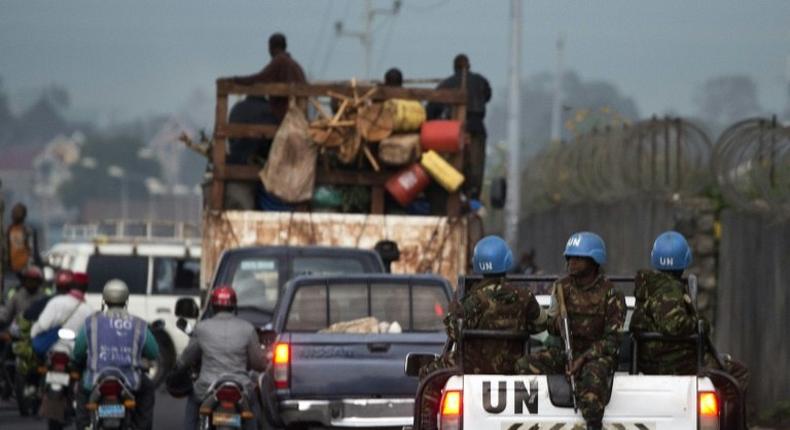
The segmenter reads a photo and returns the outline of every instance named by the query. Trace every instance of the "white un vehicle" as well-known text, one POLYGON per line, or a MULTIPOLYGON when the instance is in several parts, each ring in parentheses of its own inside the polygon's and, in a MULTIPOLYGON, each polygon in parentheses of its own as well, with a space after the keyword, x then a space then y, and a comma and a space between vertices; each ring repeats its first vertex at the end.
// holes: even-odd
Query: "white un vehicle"
MULTIPOLYGON (((646 333, 637 340, 625 330, 618 370, 609 382, 612 388, 603 421, 604 429, 677 430, 691 429, 712 430, 746 430, 743 394, 731 376, 719 370, 706 368, 701 365, 705 352, 717 353, 701 333, 692 337, 670 339, 654 333, 646 333), (698 353, 699 369, 697 375, 644 375, 639 372, 636 351, 639 341, 656 339, 695 343, 698 353)), ((420 415, 423 394, 430 383, 442 388, 441 403, 435 412, 439 430, 476 429, 535 430, 585 429, 585 424, 580 412, 574 412, 570 385, 564 375, 500 375, 462 374, 462 362, 457 369, 444 369, 433 372, 419 386, 415 402, 415 420, 408 430, 436 430, 422 428, 420 415)), ((458 344, 469 338, 524 339, 526 351, 544 346, 537 336, 530 337, 519 333, 462 329, 458 344)), ((513 276, 510 280, 533 290, 542 306, 548 306, 550 299, 546 289, 556 278, 513 276)), ((423 364, 433 359, 433 355, 409 354, 406 363, 406 374, 415 376, 423 364)), ((633 278, 609 278, 625 292, 633 287, 633 278)), ((457 294, 463 295, 464 285, 480 278, 460 277, 457 294)), ((626 293, 628 309, 627 328, 634 305, 634 298, 626 293)), ((696 280, 691 277, 689 284, 694 296, 696 280)), ((459 350, 463 350, 459 344, 454 346, 459 350)))
POLYGON ((185 348, 189 338, 175 326, 176 319, 172 312, 177 300, 182 297, 199 295, 200 263, 201 253, 199 232, 196 227, 183 223, 118 221, 84 225, 65 225, 63 235, 64 241, 51 247, 46 256, 48 264, 54 268, 87 273, 89 278, 87 301, 96 310, 101 310, 101 294, 104 284, 111 279, 122 279, 131 290, 128 305, 129 312, 148 321, 157 340, 160 351, 160 361, 151 364, 149 375, 158 384, 175 363, 176 356, 185 348))

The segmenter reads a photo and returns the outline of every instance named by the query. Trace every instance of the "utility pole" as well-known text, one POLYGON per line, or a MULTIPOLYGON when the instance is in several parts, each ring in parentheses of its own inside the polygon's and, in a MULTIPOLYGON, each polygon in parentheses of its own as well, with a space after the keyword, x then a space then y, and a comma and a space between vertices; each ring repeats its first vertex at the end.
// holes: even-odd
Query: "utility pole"
POLYGON ((511 0, 511 29, 509 75, 509 93, 507 117, 507 134, 509 150, 508 176, 508 191, 506 196, 505 217, 505 239, 515 249, 518 239, 518 226, 520 207, 521 158, 520 149, 521 143, 520 126, 521 108, 520 103, 521 99, 520 84, 521 51, 522 17, 522 5, 521 0, 511 0))
POLYGON ((555 77, 555 87, 553 97, 553 101, 551 119, 551 141, 552 143, 561 141, 562 107, 562 80, 564 72, 563 66, 564 48, 565 39, 563 35, 559 35, 556 46, 557 50, 557 67, 555 77))
POLYGON ((373 31, 372 26, 376 15, 387 15, 394 16, 398 14, 402 4, 400 0, 394 0, 392 9, 375 9, 372 5, 372 0, 365 0, 365 21, 364 30, 360 31, 349 31, 344 29, 344 25, 342 21, 336 21, 335 25, 336 35, 339 37, 344 36, 358 38, 363 46, 365 65, 364 78, 369 80, 371 77, 370 72, 370 68, 372 56, 373 40, 373 31))

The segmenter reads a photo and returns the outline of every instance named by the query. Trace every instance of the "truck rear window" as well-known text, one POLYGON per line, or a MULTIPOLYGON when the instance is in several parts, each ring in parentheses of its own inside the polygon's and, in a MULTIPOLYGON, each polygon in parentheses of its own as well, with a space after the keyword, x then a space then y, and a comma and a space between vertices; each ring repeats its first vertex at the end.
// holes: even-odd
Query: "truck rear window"
POLYGON ((289 311, 286 326, 286 331, 300 331, 315 332, 325 330, 348 333, 368 333, 372 331, 361 328, 359 324, 378 325, 383 331, 396 332, 395 325, 402 331, 436 331, 444 329, 442 321, 448 305, 448 300, 442 287, 437 285, 416 285, 375 283, 373 284, 350 284, 312 285, 300 287, 296 292, 289 311))
POLYGON ((231 285, 237 294, 239 307, 250 307, 271 311, 276 303, 279 289, 279 271, 277 259, 261 257, 242 259, 233 275, 231 285))

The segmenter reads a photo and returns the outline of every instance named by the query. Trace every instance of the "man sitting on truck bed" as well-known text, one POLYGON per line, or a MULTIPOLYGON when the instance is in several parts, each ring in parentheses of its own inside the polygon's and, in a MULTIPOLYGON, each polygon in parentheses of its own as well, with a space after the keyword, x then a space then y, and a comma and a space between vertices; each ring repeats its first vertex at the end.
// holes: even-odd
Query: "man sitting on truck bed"
POLYGON ((560 336, 560 302, 564 300, 569 321, 573 363, 567 363, 563 349, 551 347, 521 358, 516 364, 518 373, 547 375, 564 373, 578 375, 577 384, 578 391, 575 395, 588 429, 601 429, 605 406, 611 390, 608 380, 616 368, 626 310, 624 295, 603 275, 601 268, 606 262, 605 244, 598 235, 588 232, 572 234, 566 245, 564 255, 566 259, 569 275, 554 283, 547 330, 551 335, 560 336))
MULTIPOLYGON (((461 300, 453 302, 444 320, 448 337, 444 354, 420 371, 421 380, 437 369, 456 367, 459 353, 449 345, 457 345, 460 328, 457 323, 461 318, 465 329, 514 331, 532 334, 545 330, 547 316, 529 289, 517 287, 505 282, 503 278, 513 265, 512 252, 504 240, 496 236, 488 236, 478 241, 473 254, 473 268, 476 274, 483 274, 483 279, 468 288, 461 300)), ((487 374, 514 374, 514 362, 524 354, 524 342, 515 340, 471 339, 463 343, 462 361, 464 373, 487 374)), ((434 429, 440 386, 432 391, 426 390, 421 416, 424 423, 422 428, 434 429)))
MULTIPOLYGON (((629 330, 634 334, 651 332, 673 337, 686 337, 696 334, 699 317, 682 278, 684 270, 690 266, 693 258, 691 250, 685 238, 679 232, 668 231, 659 235, 654 242, 651 254, 651 264, 656 271, 639 271, 635 279, 635 307, 629 330)), ((692 375, 697 373, 698 361, 696 343, 651 340, 639 343, 638 352, 638 370, 646 374, 669 375, 692 375)), ((725 370, 738 380, 741 389, 745 391, 748 380, 748 369, 742 364, 728 357, 723 363, 725 370)), ((720 367, 718 362, 709 354, 704 364, 716 368, 720 367)))

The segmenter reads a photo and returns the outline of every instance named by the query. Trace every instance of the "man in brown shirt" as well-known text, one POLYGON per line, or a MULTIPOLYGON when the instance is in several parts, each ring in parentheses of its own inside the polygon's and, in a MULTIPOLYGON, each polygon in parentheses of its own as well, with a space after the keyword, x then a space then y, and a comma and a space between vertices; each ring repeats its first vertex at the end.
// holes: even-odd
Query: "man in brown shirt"
MULTIPOLYGON (((273 33, 269 39, 269 52, 271 56, 271 61, 262 70, 255 74, 247 76, 239 76, 233 78, 233 82, 244 85, 251 85, 255 83, 306 83, 305 75, 302 68, 290 55, 286 50, 287 45, 285 36, 281 33, 273 33)), ((270 97, 270 102, 272 114, 276 117, 278 121, 282 121, 288 109, 288 97, 270 97)))

